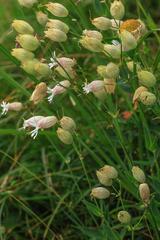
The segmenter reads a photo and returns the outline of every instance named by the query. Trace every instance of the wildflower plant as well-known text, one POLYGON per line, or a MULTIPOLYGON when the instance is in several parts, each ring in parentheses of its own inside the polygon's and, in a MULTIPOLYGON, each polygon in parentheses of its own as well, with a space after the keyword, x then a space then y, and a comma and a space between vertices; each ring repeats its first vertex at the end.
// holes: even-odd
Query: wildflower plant
POLYGON ((115 0, 111 1, 83 0, 54 1, 44 0, 14 0, 18 14, 11 19, 10 30, 4 37, 0 46, 0 51, 4 56, 4 62, 6 66, 0 68, 1 87, 0 116, 2 144, 2 167, 6 173, 2 174, 0 191, 2 202, 0 218, 3 229, 2 234, 9 239, 20 237, 34 239, 128 239, 159 239, 159 202, 158 189, 159 179, 159 122, 159 50, 155 51, 151 43, 157 44, 160 40, 156 26, 152 20, 147 14, 143 5, 140 0, 133 3, 134 8, 139 10, 132 13, 128 10, 130 5, 129 1, 115 0), (10 229, 9 221, 10 215, 17 216, 17 225, 13 222, 10 229), (4 160, 8 160, 11 165, 7 171, 8 165, 4 165, 4 160), (7 66, 6 59, 10 61, 12 65, 7 66))

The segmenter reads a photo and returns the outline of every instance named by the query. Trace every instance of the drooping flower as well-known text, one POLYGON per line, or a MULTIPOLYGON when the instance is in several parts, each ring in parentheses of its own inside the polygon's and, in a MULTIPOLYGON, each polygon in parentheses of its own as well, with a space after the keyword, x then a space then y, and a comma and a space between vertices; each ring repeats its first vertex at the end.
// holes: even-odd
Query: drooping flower
POLYGON ((91 92, 95 92, 103 89, 104 87, 104 81, 100 80, 95 80, 90 83, 88 85, 86 82, 83 88, 83 91, 87 94, 91 92))
POLYGON ((13 111, 17 112, 22 110, 23 106, 21 102, 16 102, 8 103, 4 101, 3 101, 0 106, 1 106, 2 110, 1 116, 2 115, 6 115, 8 111, 13 111))

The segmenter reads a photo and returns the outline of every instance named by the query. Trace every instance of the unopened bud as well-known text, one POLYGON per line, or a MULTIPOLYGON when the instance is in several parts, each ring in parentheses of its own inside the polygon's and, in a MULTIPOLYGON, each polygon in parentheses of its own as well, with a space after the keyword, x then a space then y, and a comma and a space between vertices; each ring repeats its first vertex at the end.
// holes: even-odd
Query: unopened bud
POLYGON ((96 170, 96 174, 99 181, 102 185, 107 186, 111 186, 112 184, 112 179, 107 176, 107 175, 102 172, 98 170, 97 172, 96 170))
POLYGON ((67 34, 69 30, 69 29, 68 25, 61 21, 56 19, 49 19, 46 25, 47 28, 53 28, 58 29, 67 34))
POLYGON ((23 70, 29 74, 36 75, 35 69, 35 65, 40 62, 38 60, 34 58, 35 59, 25 61, 24 63, 23 61, 21 66, 23 70))
POLYGON ((104 101, 105 100, 107 95, 105 89, 105 88, 102 89, 98 91, 92 93, 96 96, 94 97, 97 97, 99 100, 104 101))
POLYGON ((68 11, 62 4, 58 3, 54 3, 48 2, 50 3, 46 4, 47 10, 52 14, 55 16, 60 17, 64 17, 68 16, 68 11))
POLYGON ((142 92, 147 91, 149 90, 145 87, 141 86, 142 87, 137 88, 134 94, 133 99, 133 104, 137 101, 138 101, 140 96, 142 92))
POLYGON ((37 0, 18 0, 18 1, 20 5, 25 7, 30 8, 36 3, 37 3, 37 0))
POLYGON ((86 36, 82 36, 81 41, 80 39, 80 43, 81 43, 83 47, 91 51, 96 52, 103 52, 104 46, 102 42, 96 38, 86 36))
POLYGON ((67 36, 66 33, 58 29, 50 28, 46 31, 45 32, 45 37, 50 39, 51 40, 55 42, 65 42, 67 40, 67 36))
POLYGON ((21 20, 14 20, 12 24, 12 27, 20 34, 33 34, 34 32, 34 30, 30 24, 25 21, 21 20))
POLYGON ((103 30, 107 30, 110 29, 112 24, 111 23, 110 19, 109 19, 105 17, 96 17, 98 18, 94 18, 92 21, 92 23, 97 29, 105 31, 103 30))
POLYGON ((11 52, 12 56, 13 56, 19 60, 19 61, 23 62, 27 60, 32 60, 34 58, 34 54, 31 52, 22 48, 16 48, 11 50, 13 51, 11 52))
POLYGON ((42 77, 46 77, 50 75, 52 72, 48 65, 44 63, 38 62, 40 63, 35 64, 35 67, 34 68, 36 73, 42 77))
POLYGON ((72 134, 68 131, 61 128, 58 128, 57 133, 58 138, 63 142, 63 143, 68 145, 73 143, 73 139, 72 134))
POLYGON ((150 201, 150 189, 147 183, 143 183, 139 185, 139 193, 142 200, 145 204, 148 204, 150 201))
POLYGON ((139 63, 134 63, 133 61, 129 61, 128 63, 127 61, 127 66, 129 70, 129 71, 134 72, 134 66, 136 71, 140 71, 141 69, 141 67, 139 63))
POLYGON ((64 116, 60 121, 60 125, 63 129, 68 131, 72 133, 75 131, 76 127, 75 121, 71 118, 66 116, 64 116))
POLYGON ((146 91, 145 91, 141 93, 139 99, 144 105, 153 105, 156 101, 156 97, 153 93, 146 91))
POLYGON ((32 94, 30 98, 30 101, 33 101, 34 104, 36 104, 43 100, 47 93, 47 87, 46 83, 42 82, 38 84, 32 94))
POLYGON ((154 74, 148 71, 140 70, 142 71, 138 71, 137 75, 138 74, 139 83, 147 87, 153 87, 155 85, 156 81, 156 79, 154 75, 152 75, 154 74))
POLYGON ((112 179, 116 179, 118 177, 118 173, 116 169, 112 166, 108 165, 106 165, 98 170, 100 171, 100 172, 105 175, 109 178, 112 179))
POLYGON ((92 195, 90 196, 98 199, 104 199, 109 198, 110 194, 110 193, 106 188, 102 187, 95 187, 97 188, 93 188, 90 195, 92 195))
POLYGON ((104 47, 104 51, 111 57, 115 59, 119 59, 121 56, 121 45, 120 44, 116 45, 110 44, 105 44, 104 47))
POLYGON ((136 48, 137 44, 137 41, 133 35, 129 32, 125 30, 124 31, 120 33, 120 35, 122 43, 122 47, 123 51, 129 51, 136 48))
POLYGON ((110 79, 106 78, 104 79, 105 89, 108 94, 114 94, 116 86, 116 82, 115 79, 110 79))
POLYGON ((145 175, 142 169, 141 169, 137 166, 133 166, 132 171, 133 176, 135 179, 136 180, 140 183, 144 183, 146 179, 145 176, 145 175))
POLYGON ((65 69, 74 67, 75 63, 76 65, 76 60, 74 59, 69 58, 65 57, 61 57, 56 59, 58 64, 65 69))
POLYGON ((60 66, 59 66, 54 69, 62 76, 67 79, 71 78, 72 80, 76 75, 76 74, 75 70, 71 67, 64 68, 60 66))
POLYGON ((129 212, 125 211, 119 211, 118 213, 118 217, 117 215, 119 222, 120 222, 124 224, 129 224, 131 221, 131 216, 129 212))
POLYGON ((111 4, 110 10, 110 14, 111 12, 112 17, 119 20, 123 18, 125 13, 125 9, 124 6, 121 1, 117 0, 113 0, 115 1, 111 4))
POLYGON ((101 41, 102 41, 103 37, 101 33, 97 31, 93 30, 84 30, 83 32, 83 36, 84 35, 88 37, 95 38, 101 41))
POLYGON ((38 48, 40 44, 37 38, 31 35, 27 34, 22 34, 24 35, 20 34, 22 35, 18 35, 16 39, 16 40, 21 46, 23 48, 30 51, 34 51, 38 48))
POLYGON ((44 13, 42 11, 38 11, 37 13, 36 11, 36 18, 39 24, 43 26, 46 25, 46 24, 48 20, 48 16, 44 13))
POLYGON ((107 78, 108 76, 106 70, 106 65, 99 65, 97 68, 97 73, 103 78, 107 78))
POLYGON ((116 64, 111 62, 107 64, 106 69, 106 73, 108 78, 116 79, 119 75, 119 66, 116 64))
POLYGON ((91 92, 96 92, 102 90, 104 87, 104 81, 100 80, 95 80, 90 83, 88 84, 85 84, 84 88, 83 86, 83 91, 87 94, 91 92))

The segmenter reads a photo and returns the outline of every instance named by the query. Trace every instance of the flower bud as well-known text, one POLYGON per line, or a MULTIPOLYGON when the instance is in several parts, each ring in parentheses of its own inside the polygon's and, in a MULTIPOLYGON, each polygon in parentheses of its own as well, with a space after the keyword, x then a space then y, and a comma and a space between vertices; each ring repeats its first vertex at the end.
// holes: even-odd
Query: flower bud
POLYGON ((70 132, 61 128, 58 128, 57 133, 58 138, 63 142, 63 143, 68 145, 73 143, 73 138, 70 132))
POLYGON ((137 73, 138 75, 139 83, 147 87, 152 87, 154 86, 156 82, 156 78, 155 77, 152 73, 148 71, 141 70, 137 73))
POLYGON ((146 30, 144 23, 141 20, 137 19, 129 19, 125 21, 121 24, 120 28, 120 32, 123 32, 125 30, 131 33, 137 40, 143 35, 144 35, 144 34, 146 30))
POLYGON ((138 101, 140 96, 142 92, 147 91, 149 90, 145 87, 141 86, 142 87, 137 88, 134 94, 133 99, 133 104, 137 101, 138 101))
POLYGON ((18 1, 20 5, 25 7, 30 8, 36 3, 37 3, 37 0, 18 0, 18 1))
POLYGON ((41 119, 38 121, 38 125, 37 126, 41 129, 45 129, 49 128, 53 126, 58 122, 57 117, 53 116, 47 116, 49 117, 45 117, 41 119))
POLYGON ((134 64, 135 66, 136 71, 140 71, 141 69, 141 67, 139 63, 134 63, 133 61, 129 61, 128 63, 127 61, 127 66, 129 70, 129 71, 134 72, 134 64))
POLYGON ((156 96, 154 94, 147 91, 145 91, 141 93, 139 97, 139 100, 145 105, 153 105, 156 101, 156 96))
POLYGON ((98 29, 103 31, 106 30, 110 29, 111 27, 111 23, 110 19, 109 19, 105 17, 96 17, 98 18, 94 18, 92 21, 92 24, 98 29))
POLYGON ((129 224, 131 221, 131 214, 130 216, 129 212, 125 211, 119 211, 118 216, 117 215, 119 222, 121 222, 123 224, 129 224))
POLYGON ((75 131, 76 127, 75 121, 71 118, 66 116, 64 116, 60 121, 60 125, 63 129, 68 131, 72 133, 75 131))
POLYGON ((123 51, 129 51, 136 48, 137 44, 137 42, 134 36, 129 32, 125 30, 124 31, 120 33, 120 35, 122 43, 122 47, 123 51))
POLYGON ((67 14, 69 14, 67 9, 61 4, 57 3, 53 3, 49 2, 50 3, 46 4, 47 10, 52 14, 55 16, 60 17, 65 17, 69 15, 67 14))
POLYGON ((14 48, 16 49, 12 49, 11 55, 18 59, 19 61, 23 62, 27 60, 32 60, 34 58, 34 54, 31 52, 22 48, 14 48))
POLYGON ((67 36, 66 33, 58 29, 53 28, 49 28, 46 32, 45 30, 45 37, 50 39, 51 40, 55 42, 65 42, 67 40, 67 36))
POLYGON ((67 34, 69 30, 69 29, 68 25, 61 21, 56 19, 49 19, 46 25, 47 28, 53 28, 58 29, 67 34))
POLYGON ((75 63, 76 65, 76 60, 74 59, 69 58, 65 57, 61 57, 56 59, 58 64, 65 69, 74 67, 75 63))
POLYGON ((97 73, 103 78, 107 78, 108 76, 106 70, 106 65, 99 65, 97 68, 97 73))
POLYGON ((108 78, 111 78, 116 79, 119 75, 119 66, 116 64, 111 62, 107 64, 106 69, 106 73, 108 78))
POLYGON ((21 20, 14 20, 12 24, 12 27, 20 34, 33 34, 34 32, 34 30, 30 24, 25 21, 21 20))
POLYGON ((84 48, 85 48, 91 51, 96 52, 103 52, 103 48, 104 48, 103 44, 99 39, 91 37, 86 36, 82 36, 81 40, 80 41, 80 42, 84 48))
POLYGON ((89 84, 85 84, 84 88, 83 86, 83 91, 87 94, 91 92, 96 92, 102 90, 104 87, 104 82, 101 80, 95 80, 90 83, 89 84))
POLYGON ((106 188, 102 187, 95 187, 97 188, 93 188, 90 195, 92 195, 90 196, 98 199, 104 199, 109 198, 110 194, 110 193, 106 188))
POLYGON ((145 204, 148 204, 150 201, 150 191, 149 187, 147 183, 143 183, 139 185, 139 193, 142 200, 145 204))
POLYGON ((92 93, 96 96, 94 97, 97 97, 99 100, 104 101, 106 97, 106 93, 105 88, 102 89, 98 91, 92 93))
POLYGON ((44 63, 38 62, 40 63, 36 63, 34 67, 36 73, 42 77, 46 77, 50 75, 52 72, 48 65, 44 63))
POLYGON ((111 21, 111 29, 114 30, 118 30, 121 25, 121 24, 124 22, 119 20, 113 19, 109 20, 111 21))
POLYGON ((101 33, 97 31, 93 30, 84 30, 83 32, 83 36, 84 35, 88 37, 95 38, 101 41, 102 41, 103 37, 101 33))
POLYGON ((133 166, 132 171, 133 176, 135 179, 136 180, 140 183, 144 183, 146 179, 145 176, 145 175, 142 169, 141 169, 137 166, 133 166))
POLYGON ((39 24, 43 26, 45 26, 48 20, 48 16, 44 13, 42 11, 38 11, 37 13, 36 11, 36 18, 39 24))
POLYGON ((34 51, 38 48, 40 44, 37 38, 31 35, 27 34, 22 34, 24 35, 18 35, 16 39, 16 40, 21 46, 23 48, 30 51, 34 51))
POLYGON ((121 56, 121 45, 120 44, 116 45, 110 44, 105 44, 104 47, 105 52, 110 56, 115 59, 119 59, 121 56))
POLYGON ((112 179, 107 176, 107 175, 102 172, 98 170, 97 172, 96 170, 96 174, 99 181, 102 185, 107 186, 111 186, 112 184, 112 179))
POLYGON ((125 11, 124 5, 123 5, 121 1, 117 0, 113 0, 115 1, 111 4, 110 11, 110 12, 113 18, 120 20, 124 17, 125 11))
POLYGON ((114 94, 116 86, 116 82, 115 79, 110 79, 106 78, 104 79, 105 89, 108 94, 114 94))
POLYGON ((33 92, 30 98, 30 101, 33 101, 34 104, 38 104, 39 102, 43 100, 47 93, 47 87, 46 83, 42 82, 38 84, 33 92))
POLYGON ((106 165, 98 170, 100 171, 100 172, 105 175, 109 178, 112 179, 116 179, 118 177, 118 173, 116 169, 112 166, 108 165, 106 165))
POLYGON ((38 60, 34 58, 35 59, 24 61, 26 62, 23 62, 21 66, 23 70, 29 74, 36 75, 35 66, 38 62, 39 64, 39 61, 38 60))
POLYGON ((71 78, 71 79, 75 78, 76 74, 76 73, 72 67, 69 67, 65 68, 65 69, 60 66, 59 66, 54 69, 62 76, 67 79, 71 78))

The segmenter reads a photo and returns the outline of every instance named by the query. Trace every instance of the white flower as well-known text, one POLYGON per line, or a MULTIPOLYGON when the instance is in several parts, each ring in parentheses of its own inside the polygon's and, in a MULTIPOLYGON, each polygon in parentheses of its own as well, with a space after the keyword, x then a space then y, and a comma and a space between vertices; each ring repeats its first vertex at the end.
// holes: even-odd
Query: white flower
POLYGON ((17 112, 22 110, 23 106, 21 102, 16 102, 8 103, 4 101, 3 101, 0 106, 2 107, 2 111, 1 115, 6 115, 8 111, 16 111, 17 112))
POLYGON ((95 81, 90 82, 92 83, 86 84, 86 82, 83 88, 83 91, 87 94, 91 92, 96 92, 102 90, 104 87, 104 81, 100 80, 93 80, 95 81))
POLYGON ((1 116, 2 115, 6 115, 9 110, 9 103, 7 103, 4 101, 3 101, 0 106, 1 106, 2 110, 1 116))
POLYGON ((50 58, 50 62, 51 61, 48 65, 50 69, 51 69, 56 66, 58 65, 56 58, 56 54, 54 50, 53 57, 50 58))

